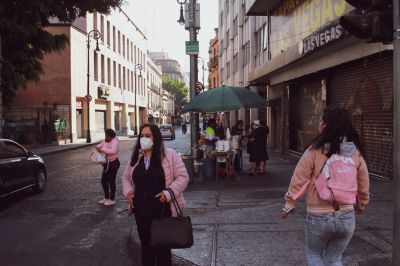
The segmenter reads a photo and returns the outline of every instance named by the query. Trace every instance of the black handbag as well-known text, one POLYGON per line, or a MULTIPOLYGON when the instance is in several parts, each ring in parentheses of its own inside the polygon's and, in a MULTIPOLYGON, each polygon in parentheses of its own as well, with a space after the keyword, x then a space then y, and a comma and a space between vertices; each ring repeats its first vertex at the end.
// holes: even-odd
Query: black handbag
POLYGON ((177 212, 177 217, 162 217, 162 213, 160 218, 152 220, 151 224, 150 233, 150 246, 154 248, 160 248, 177 249, 190 248, 193 244, 193 232, 191 220, 190 216, 183 216, 182 210, 180 208, 176 199, 173 191, 168 188, 167 190, 171 196, 171 200, 174 205, 177 212))

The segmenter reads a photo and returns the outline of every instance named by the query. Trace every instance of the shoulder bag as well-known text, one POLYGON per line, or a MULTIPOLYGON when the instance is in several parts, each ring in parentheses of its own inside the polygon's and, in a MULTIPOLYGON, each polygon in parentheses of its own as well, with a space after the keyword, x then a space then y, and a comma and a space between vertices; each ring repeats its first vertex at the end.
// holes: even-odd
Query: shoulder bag
POLYGON ((194 244, 193 236, 193 232, 191 220, 190 216, 183 216, 182 210, 180 208, 173 192, 169 187, 167 190, 171 196, 171 200, 174 205, 177 212, 177 217, 163 217, 163 212, 160 218, 152 220, 150 230, 150 246, 154 248, 159 248, 178 249, 189 248, 194 244))

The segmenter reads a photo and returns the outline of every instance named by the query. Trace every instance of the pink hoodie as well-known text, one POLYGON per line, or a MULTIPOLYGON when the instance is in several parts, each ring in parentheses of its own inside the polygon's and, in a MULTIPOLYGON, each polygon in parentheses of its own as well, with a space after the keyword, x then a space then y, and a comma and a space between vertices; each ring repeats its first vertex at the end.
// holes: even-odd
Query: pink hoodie
MULTIPOLYGON (((180 208, 183 208, 185 204, 183 193, 187 186, 189 181, 189 177, 185 166, 180 156, 174 150, 169 148, 165 148, 165 156, 162 161, 162 167, 164 171, 165 177, 165 186, 172 189, 178 202, 180 208)), ((134 168, 130 164, 130 159, 125 168, 122 178, 122 187, 123 193, 125 197, 132 191, 134 197, 135 188, 132 180, 132 176, 134 168)), ((173 204, 170 204, 171 211, 173 216, 177 216, 177 212, 173 204)), ((168 191, 163 191, 169 203, 171 201, 171 197, 168 191)))
POLYGON ((98 145, 96 146, 101 149, 101 152, 107 155, 109 162, 111 162, 117 159, 118 159, 119 146, 119 142, 117 137, 114 137, 110 142, 106 142, 104 141, 98 145))

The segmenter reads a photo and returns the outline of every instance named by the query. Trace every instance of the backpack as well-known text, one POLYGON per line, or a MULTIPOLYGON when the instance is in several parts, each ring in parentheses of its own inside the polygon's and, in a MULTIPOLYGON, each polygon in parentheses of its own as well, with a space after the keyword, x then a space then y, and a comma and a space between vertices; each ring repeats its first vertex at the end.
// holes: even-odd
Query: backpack
POLYGON ((352 205, 356 204, 356 198, 358 186, 357 181, 357 167, 352 157, 349 157, 338 154, 333 154, 326 162, 318 178, 315 178, 315 185, 319 196, 322 200, 331 201, 334 209, 339 211, 339 204, 345 204, 352 205))

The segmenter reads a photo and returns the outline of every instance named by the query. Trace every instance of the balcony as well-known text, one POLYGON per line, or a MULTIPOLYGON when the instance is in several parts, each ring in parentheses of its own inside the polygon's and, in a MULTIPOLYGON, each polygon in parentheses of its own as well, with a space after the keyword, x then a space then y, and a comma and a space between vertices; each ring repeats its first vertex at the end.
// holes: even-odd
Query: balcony
POLYGON ((218 66, 218 57, 214 56, 216 57, 213 57, 210 59, 208 68, 210 69, 215 67, 218 66))
POLYGON ((269 1, 263 0, 246 0, 246 16, 266 16, 270 10, 277 6, 280 2, 279 0, 267 0, 269 1))

